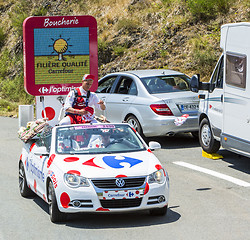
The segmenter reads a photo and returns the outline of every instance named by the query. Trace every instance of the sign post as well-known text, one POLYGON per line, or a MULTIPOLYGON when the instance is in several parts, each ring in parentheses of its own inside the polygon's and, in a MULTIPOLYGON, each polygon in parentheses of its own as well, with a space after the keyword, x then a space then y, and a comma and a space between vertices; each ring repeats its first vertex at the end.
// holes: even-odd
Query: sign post
POLYGON ((26 92, 34 96, 61 95, 66 95, 72 88, 80 86, 84 74, 93 74, 96 79, 92 86, 91 91, 96 91, 98 84, 98 77, 97 34, 97 24, 95 18, 91 16, 47 16, 43 17, 30 17, 25 20, 23 24, 24 59, 24 85, 26 92))

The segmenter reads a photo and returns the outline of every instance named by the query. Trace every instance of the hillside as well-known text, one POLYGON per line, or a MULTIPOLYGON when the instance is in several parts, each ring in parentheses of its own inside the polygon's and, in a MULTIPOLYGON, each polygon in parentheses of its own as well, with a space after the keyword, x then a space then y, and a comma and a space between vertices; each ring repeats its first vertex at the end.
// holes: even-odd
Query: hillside
POLYGON ((220 28, 222 24, 235 22, 250 21, 250 2, 246 0, 122 0, 87 0, 83 1, 71 0, 0 0, 0 10, 1 14, 0 31, 0 115, 11 115, 16 114, 18 104, 32 103, 34 98, 26 94, 23 88, 22 23, 25 18, 29 16, 58 15, 91 15, 96 18, 98 26, 98 43, 99 77, 111 72, 132 69, 161 68, 168 68, 184 72, 190 76, 195 73, 200 73, 203 81, 207 81, 220 53, 219 44, 220 28))

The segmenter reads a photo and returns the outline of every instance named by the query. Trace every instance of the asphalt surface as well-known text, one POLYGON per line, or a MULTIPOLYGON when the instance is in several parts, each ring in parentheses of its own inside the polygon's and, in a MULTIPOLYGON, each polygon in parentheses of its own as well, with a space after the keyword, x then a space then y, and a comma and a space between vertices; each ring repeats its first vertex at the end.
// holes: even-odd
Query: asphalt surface
POLYGON ((47 205, 40 197, 30 198, 24 198, 20 196, 18 185, 18 161, 21 153, 22 143, 17 137, 18 119, 0 117, 0 131, 1 135, 0 142, 0 197, 0 208, 1 212, 0 225, 0 240, 45 239, 91 239, 95 240, 132 239, 190 239, 194 240, 209 239, 238 239, 250 239, 249 227, 250 223, 250 187, 240 186, 236 180, 240 180, 250 184, 250 159, 229 152, 222 149, 218 152, 225 158, 214 160, 202 157, 202 152, 197 140, 187 133, 173 137, 152 138, 148 139, 160 142, 163 148, 154 152, 168 172, 170 179, 170 197, 168 215, 163 217, 154 217, 145 212, 122 214, 83 214, 71 215, 66 223, 54 224, 50 222, 47 205), (190 164, 191 167, 196 166, 218 173, 218 176, 211 175, 209 171, 203 172, 181 165, 180 162, 190 164), (223 179, 219 176, 226 176, 230 178, 223 179))

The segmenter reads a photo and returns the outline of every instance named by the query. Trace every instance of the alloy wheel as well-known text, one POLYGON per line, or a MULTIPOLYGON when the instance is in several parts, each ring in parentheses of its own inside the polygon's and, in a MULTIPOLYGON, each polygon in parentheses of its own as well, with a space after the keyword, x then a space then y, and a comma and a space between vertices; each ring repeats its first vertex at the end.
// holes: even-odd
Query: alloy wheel
POLYGON ((210 145, 211 139, 211 134, 210 127, 206 124, 202 127, 201 132, 201 138, 202 142, 204 145, 204 146, 208 147, 210 145))

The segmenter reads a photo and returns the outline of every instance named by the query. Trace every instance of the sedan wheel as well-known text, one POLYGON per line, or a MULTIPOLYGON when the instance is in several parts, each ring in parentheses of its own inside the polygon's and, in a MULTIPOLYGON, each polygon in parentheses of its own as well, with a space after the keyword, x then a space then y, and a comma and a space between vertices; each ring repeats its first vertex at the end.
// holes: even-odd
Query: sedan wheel
POLYGON ((35 193, 29 188, 27 184, 25 172, 23 163, 24 162, 20 161, 19 166, 19 188, 21 196, 26 197, 30 197, 35 196, 35 193))
POLYGON ((143 136, 143 132, 140 124, 137 118, 136 117, 131 115, 131 116, 128 117, 126 121, 129 125, 133 128, 142 136, 143 136))
POLYGON ((48 197, 49 209, 50 219, 53 223, 65 221, 67 216, 66 215, 66 214, 59 211, 56 199, 54 187, 53 188, 53 184, 50 180, 48 188, 48 197))
POLYGON ((208 153, 215 153, 219 150, 220 146, 220 142, 214 139, 210 125, 208 119, 204 118, 201 122, 200 124, 200 128, 199 135, 200 144, 204 151, 208 153))

